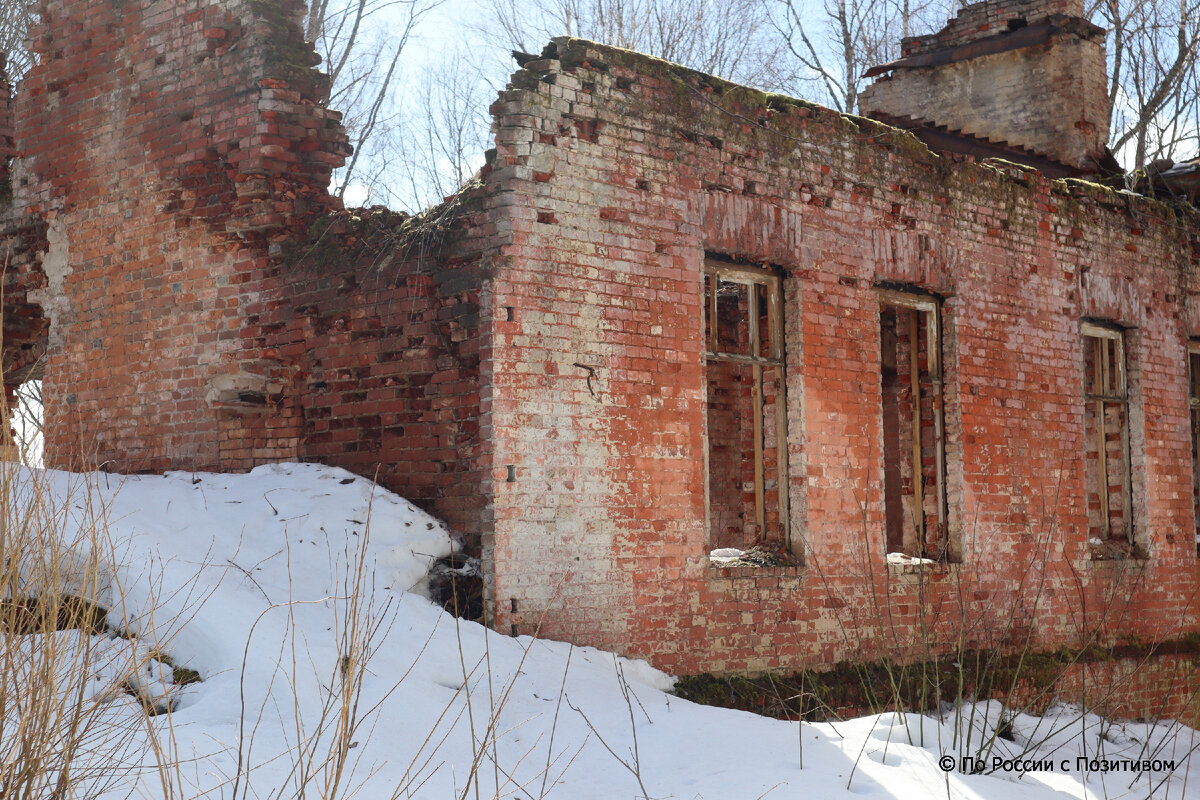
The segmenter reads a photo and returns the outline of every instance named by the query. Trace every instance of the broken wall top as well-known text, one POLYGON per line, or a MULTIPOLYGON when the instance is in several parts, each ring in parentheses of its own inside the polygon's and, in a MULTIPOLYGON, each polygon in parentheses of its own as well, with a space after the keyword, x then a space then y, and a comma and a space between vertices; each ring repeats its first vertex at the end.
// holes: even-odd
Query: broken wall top
MULTIPOLYGON (((937 152, 903 129, 835 111, 811 102, 756 90, 647 55, 572 37, 558 37, 537 60, 529 61, 513 75, 508 90, 492 108, 498 130, 545 111, 521 92, 545 84, 567 83, 560 72, 585 85, 566 116, 576 137, 589 142, 605 142, 605 126, 636 127, 647 136, 670 136, 680 148, 697 148, 705 144, 757 164, 759 169, 771 174, 783 165, 833 157, 826 152, 842 153, 854 163, 855 177, 866 188, 891 186, 918 173, 941 193, 955 191, 982 197, 1024 195, 1031 204, 1044 192, 1061 198, 1064 208, 1099 207, 1139 228, 1138 220, 1155 219, 1190 240, 1198 234, 1197 218, 1188 211, 1181 226, 1176 215, 1186 212, 1140 196, 1117 192, 1090 181, 1057 181, 1011 159, 975 158, 937 152), (597 73, 620 88, 633 81, 638 90, 629 89, 618 117, 610 106, 601 116, 590 98, 597 73), (619 72, 643 78, 610 78, 619 72), (874 161, 884 152, 890 154, 885 162, 874 161), (658 86, 652 95, 645 86, 658 86)), ((496 171, 485 180, 495 192, 516 168, 505 165, 520 158, 510 152, 501 137, 496 171)), ((739 192, 708 175, 697 184, 705 191, 739 192)), ((684 170, 683 152, 676 150, 672 157, 673 169, 684 170)), ((762 191, 757 184, 744 191, 762 191)), ((688 183, 698 178, 688 172, 688 183)), ((798 187, 800 194, 812 187, 798 187)))
POLYGON ((114 191, 158 188, 170 193, 165 209, 178 215, 200 218, 213 228, 237 235, 275 237, 302 228, 313 215, 338 204, 326 191, 331 171, 342 164, 349 149, 338 113, 325 108, 329 80, 312 67, 320 60, 303 38, 300 23, 305 7, 301 0, 164 3, 151 0, 44 0, 30 38, 37 60, 23 80, 17 101, 17 148, 24 163, 22 182, 15 188, 19 206, 34 214, 70 207, 114 191))
POLYGON ((327 192, 330 175, 350 151, 338 112, 326 108, 330 81, 314 68, 320 59, 303 37, 301 0, 40 0, 30 40, 34 61, 14 95, 13 203, 0 221, 0 249, 13 252, 18 274, 5 297, 6 326, 26 315, 20 330, 5 329, 6 380, 19 380, 21 365, 45 351, 47 464, 69 468, 112 459, 129 469, 245 467, 270 458, 295 457, 292 417, 266 403, 292 375, 253 327, 264 313, 260 300, 279 278, 283 245, 304 235, 314 218, 342 205, 327 192), (230 402, 220 390, 233 382, 239 390, 230 402), (21 331, 29 335, 19 354, 12 354, 21 331))

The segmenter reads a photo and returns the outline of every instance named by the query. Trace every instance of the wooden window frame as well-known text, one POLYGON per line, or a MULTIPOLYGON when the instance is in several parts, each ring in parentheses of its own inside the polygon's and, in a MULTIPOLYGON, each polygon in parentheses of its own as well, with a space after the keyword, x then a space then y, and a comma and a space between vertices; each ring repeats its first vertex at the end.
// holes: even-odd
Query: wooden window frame
MULTIPOLYGON (((944 387, 942 369, 942 350, 941 301, 933 296, 877 287, 875 290, 880 311, 886 306, 905 308, 925 315, 927 370, 932 389, 932 412, 934 428, 937 522, 945 540, 940 557, 952 561, 956 550, 949 531, 946 492, 946 435, 944 417, 944 387)), ((923 460, 921 437, 919 381, 917 377, 920 351, 913 347, 910 351, 910 383, 915 394, 913 401, 912 447, 913 469, 919 474, 923 460)), ((914 523, 918 551, 906 555, 925 557, 926 531, 927 526, 924 510, 924 484, 913 475, 913 504, 923 512, 915 516, 914 523)), ((917 340, 915 327, 920 324, 915 314, 911 323, 914 327, 911 338, 917 340)))
MULTIPOLYGON (((1191 435, 1192 465, 1193 519, 1197 517, 1196 510, 1200 503, 1200 375, 1192 372, 1193 357, 1200 358, 1200 339, 1192 338, 1186 344, 1186 371, 1188 383, 1188 399, 1191 435)), ((1197 525, 1194 532, 1196 555, 1200 558, 1200 525, 1197 525)))
MULTIPOLYGON (((755 452, 754 481, 756 526, 760 532, 765 532, 766 523, 763 427, 763 398, 762 377, 765 369, 775 370, 777 390, 775 405, 776 453, 780 529, 779 536, 784 551, 795 556, 790 526, 787 439, 786 367, 785 360, 783 313, 783 289, 781 275, 767 269, 751 267, 705 258, 700 296, 709 300, 702 312, 702 331, 708 330, 703 352, 705 367, 713 361, 725 361, 750 365, 752 369, 752 399, 755 452), (758 320, 760 311, 757 286, 766 288, 768 326, 770 331, 770 352, 762 356, 759 327, 756 323, 749 326, 750 354, 730 353, 719 350, 716 284, 723 281, 747 286, 749 320, 758 320), (712 281, 713 291, 707 291, 708 281, 712 281)), ((709 483, 709 467, 706 455, 705 486, 709 483)), ((706 487, 706 518, 709 512, 710 499, 706 487)), ((706 519, 706 532, 712 533, 706 519)))
POLYGON ((1094 385, 1089 385, 1085 365, 1083 377, 1084 401, 1095 403, 1094 415, 1097 422, 1098 478, 1102 485, 1096 487, 1101 506, 1101 538, 1104 543, 1120 542, 1132 548, 1135 544, 1135 525, 1133 504, 1130 435, 1131 420, 1127 362, 1126 331, 1114 325, 1084 321, 1081 325, 1081 339, 1094 339, 1094 385), (1123 405, 1124 424, 1121 430, 1121 455, 1123 462, 1122 500, 1125 511, 1124 530, 1115 535, 1111 527, 1110 510, 1110 495, 1108 491, 1108 456, 1106 443, 1107 429, 1105 423, 1104 407, 1112 402, 1123 405), (1114 347, 1113 360, 1116 370, 1113 392, 1105 391, 1110 383, 1106 347, 1114 347))

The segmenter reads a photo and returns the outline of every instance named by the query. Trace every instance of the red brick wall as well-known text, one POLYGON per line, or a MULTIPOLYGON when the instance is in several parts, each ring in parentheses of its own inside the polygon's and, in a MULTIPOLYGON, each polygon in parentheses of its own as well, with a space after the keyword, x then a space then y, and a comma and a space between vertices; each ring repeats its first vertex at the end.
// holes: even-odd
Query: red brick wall
POLYGON ((493 569, 490 598, 496 626, 610 647, 682 673, 829 665, 846 658, 915 657, 956 643, 1053 647, 1160 637, 1198 630, 1184 343, 1200 320, 1187 300, 1196 259, 1194 217, 1080 182, 1051 182, 1018 168, 943 161, 896 132, 799 103, 783 103, 648 59, 574 41, 559 43, 559 58, 528 64, 496 107, 503 187, 527 198, 515 209, 508 267, 495 276, 496 303, 514 307, 513 322, 496 322, 493 344, 494 525, 484 547, 493 569), (803 566, 717 569, 708 563, 705 505, 702 265, 706 251, 770 264, 785 271, 792 530, 802 540, 803 566), (885 565, 878 299, 873 288, 879 283, 914 287, 941 297, 944 329, 947 502, 957 564, 920 568, 885 565), (1129 327, 1135 517, 1146 560, 1096 561, 1088 547, 1080 321, 1087 316, 1129 327))
POLYGON ((59 466, 104 463, 116 470, 202 468, 241 469, 272 460, 306 458, 346 466, 398 490, 478 539, 484 495, 479 485, 480 347, 481 290, 486 269, 481 253, 496 236, 494 200, 460 198, 416 222, 386 213, 330 214, 310 230, 309 223, 339 205, 325 193, 329 174, 347 152, 337 113, 320 107, 329 89, 298 29, 303 3, 179 3, 167 8, 144 0, 116 6, 97 0, 49 0, 34 44, 42 59, 22 85, 17 143, 28 182, 17 187, 17 201, 0 236, 21 258, 6 298, 6 364, 13 368, 29 360, 20 346, 39 356, 47 344, 47 462, 59 466), (470 231, 439 240, 454 219, 470 231), (448 264, 435 258, 452 245, 448 264))
POLYGON ((492 310, 485 306, 485 280, 491 268, 481 251, 494 245, 486 217, 494 199, 466 191, 444 207, 415 220, 380 209, 344 212, 324 221, 289 255, 285 281, 265 298, 274 322, 265 329, 266 342, 295 372, 294 392, 302 415, 298 454, 303 459, 341 466, 372 478, 447 521, 454 530, 467 535, 467 547, 477 549, 484 508, 480 461, 483 451, 480 429, 481 399, 487 394, 481 380, 482 330, 492 310), (438 228, 451 229, 448 241, 441 240, 438 228))
POLYGON ((5 71, 5 55, 0 52, 0 265, 3 269, 3 347, 2 364, 6 396, 11 400, 12 392, 40 362, 45 350, 46 323, 40 306, 29 298, 30 291, 35 292, 44 285, 36 253, 44 247, 44 226, 37 220, 14 215, 12 211, 12 160, 16 153, 14 138, 14 114, 10 88, 5 71))
POLYGON ((118 469, 209 467, 237 468, 297 454, 297 413, 284 402, 282 387, 293 377, 257 335, 260 293, 279 278, 268 254, 273 243, 303 231, 312 215, 334 204, 324 190, 331 170, 347 151, 337 115, 316 105, 328 93, 324 78, 307 66, 317 60, 299 34, 300 1, 212 3, 196 0, 166 5, 143 0, 114 4, 105 0, 45 0, 32 42, 39 59, 24 80, 16 102, 16 142, 25 179, 15 187, 14 218, 44 223, 45 255, 39 260, 47 282, 38 300, 50 322, 47 360, 47 463, 60 466, 108 461, 118 469))
POLYGON ((1056 681, 1053 694, 1046 694, 1036 700, 1034 705, 1041 705, 1054 699, 1078 704, 1112 718, 1125 719, 1176 719, 1193 726, 1200 723, 1200 661, 1195 654, 1183 654, 1167 651, 1148 656, 1107 658, 1072 667, 1056 681))

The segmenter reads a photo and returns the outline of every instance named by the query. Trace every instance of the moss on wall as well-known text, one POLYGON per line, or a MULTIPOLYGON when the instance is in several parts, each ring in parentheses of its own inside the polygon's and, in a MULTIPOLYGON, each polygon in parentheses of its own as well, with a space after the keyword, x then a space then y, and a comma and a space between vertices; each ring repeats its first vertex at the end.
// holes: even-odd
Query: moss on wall
POLYGON ((1016 706, 1038 712, 1055 699, 1056 684, 1069 671, 1083 665, 1122 661, 1138 664, 1166 655, 1183 657, 1200 668, 1200 635, 1190 635, 1156 644, 1131 643, 1110 648, 1097 647, 1008 654, 974 649, 935 660, 903 665, 887 661, 863 663, 842 662, 827 671, 805 670, 786 674, 744 675, 716 675, 709 673, 679 678, 673 693, 696 703, 749 711, 781 719, 823 720, 899 708, 912 711, 926 711, 958 699, 1001 698, 1016 706))

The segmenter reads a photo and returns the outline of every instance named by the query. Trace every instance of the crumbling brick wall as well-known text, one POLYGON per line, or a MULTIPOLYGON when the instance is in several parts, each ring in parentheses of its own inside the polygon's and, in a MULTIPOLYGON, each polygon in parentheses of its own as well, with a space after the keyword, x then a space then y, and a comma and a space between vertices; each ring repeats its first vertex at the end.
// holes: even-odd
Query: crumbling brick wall
POLYGON ((970 4, 959 8, 956 15, 939 31, 925 35, 902 38, 901 43, 901 54, 903 58, 933 53, 969 44, 986 38, 1013 31, 1030 24, 1040 23, 1054 16, 1083 18, 1085 10, 1082 0, 991 0, 991 2, 970 4))
MULTIPOLYGON (((494 106, 497 144, 477 182, 431 213, 411 219, 380 210, 340 212, 320 186, 345 144, 296 29, 297 3, 160 4, 51 0, 36 44, 43 62, 30 73, 17 102, 15 200, 2 232, 17 248, 50 329, 47 362, 53 463, 68 464, 78 449, 123 468, 247 467, 270 459, 311 458, 379 477, 450 521, 485 558, 489 621, 499 629, 607 647, 682 673, 829 666, 843 659, 914 658, 968 646, 1052 648, 1176 637, 1199 632, 1185 343, 1200 334, 1197 214, 1077 181, 1052 181, 1017 165, 936 156, 902 131, 785 98, 761 94, 640 55, 566 39, 522 67, 494 106), (703 304, 705 257, 762 268, 782 284, 785 384, 787 481, 791 564, 727 567, 712 564, 707 489, 711 455, 703 304), (940 315, 945 537, 932 564, 886 562, 885 463, 884 419, 880 289, 926 297, 940 315), (1081 323, 1088 319, 1121 328, 1129 357, 1129 436, 1135 548, 1111 556, 1089 542, 1081 323)), ((923 409, 919 441, 932 451, 923 409)))
POLYGON ((24 79, 16 100, 16 144, 21 166, 13 181, 12 224, 41 226, 44 233, 38 262, 45 281, 35 298, 50 323, 46 359, 47 463, 60 466, 108 461, 118 469, 242 467, 297 454, 300 415, 288 398, 292 373, 261 341, 261 293, 280 277, 271 249, 305 231, 309 219, 336 205, 326 192, 330 172, 348 152, 337 114, 321 106, 329 88, 298 28, 303 2, 185 2, 168 6, 143 0, 116 4, 103 0, 45 0, 32 38, 37 61, 24 79))
POLYGON ((1198 630, 1184 343, 1200 330, 1191 296, 1196 264, 1195 216, 1083 182, 1053 182, 1020 167, 937 157, 895 130, 735 87, 653 60, 573 40, 560 40, 544 59, 526 64, 497 106, 499 164, 491 179, 527 199, 492 285, 497 303, 513 307, 513 322, 495 325, 492 374, 506 377, 491 401, 494 472, 510 467, 513 480, 495 483, 492 520, 484 538, 496 627, 613 647, 675 671, 751 671, 944 649, 959 637, 983 646, 1068 647, 1086 630, 1105 642, 1198 630), (707 558, 702 266, 706 252, 770 266, 784 277, 790 493, 794 550, 802 565, 721 568, 707 558), (943 324, 948 526, 954 563, 907 567, 884 564, 879 285, 938 297, 943 324), (1135 425, 1131 425, 1136 533, 1149 558, 1103 560, 1089 548, 1085 499, 1081 319, 1122 325, 1128 332, 1135 425))
POLYGON ((278 311, 266 342, 297 371, 295 388, 302 413, 298 457, 343 467, 372 477, 448 522, 452 529, 466 536, 467 548, 477 551, 486 497, 481 466, 485 445, 480 426, 489 386, 481 374, 491 313, 486 288, 497 240, 494 222, 496 200, 474 185, 415 219, 378 209, 344 212, 321 221, 289 253, 285 279, 266 301, 278 311))
POLYGON ((181 3, 167 11, 156 3, 47 0, 33 45, 41 58, 23 82, 16 114, 19 172, 11 182, 17 195, 0 234, 15 256, 5 308, 7 379, 16 383, 47 348, 47 463, 58 466, 103 464, 117 470, 180 468, 240 469, 279 459, 318 459, 373 476, 447 519, 459 530, 477 535, 483 506, 477 462, 480 450, 480 290, 490 262, 481 255, 496 236, 493 200, 477 199, 464 209, 464 196, 413 221, 396 214, 343 214, 326 190, 330 172, 348 151, 337 113, 322 107, 329 88, 298 26, 304 3, 181 3), (473 230, 443 238, 453 219, 473 230), (449 265, 435 258, 452 244, 456 249, 449 265))

